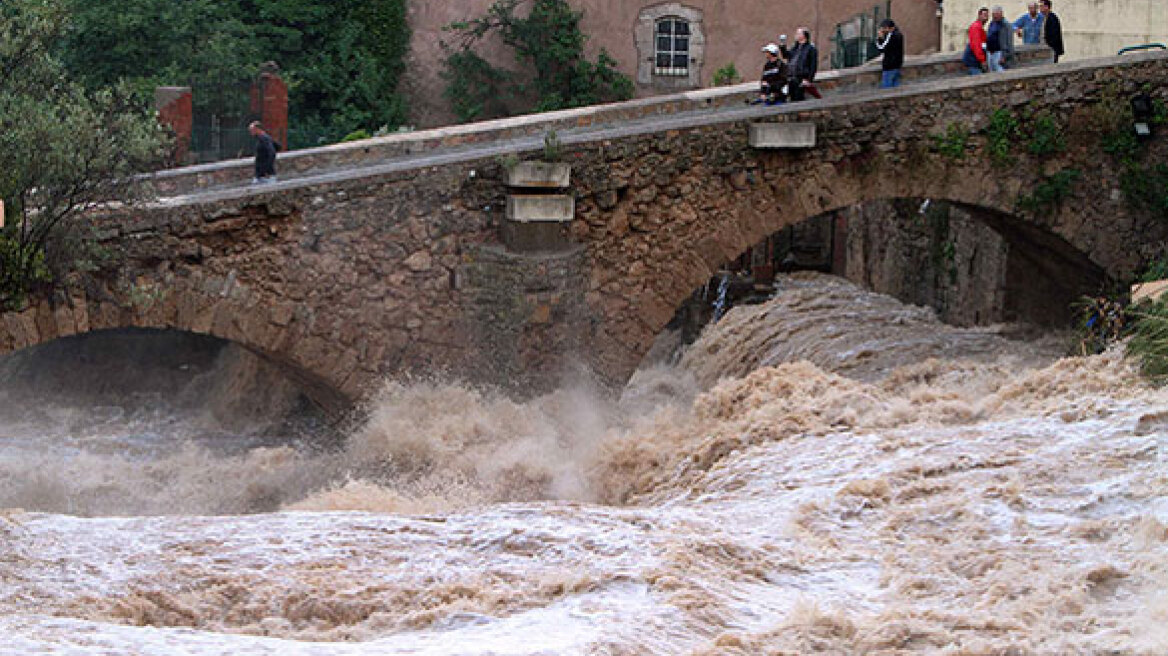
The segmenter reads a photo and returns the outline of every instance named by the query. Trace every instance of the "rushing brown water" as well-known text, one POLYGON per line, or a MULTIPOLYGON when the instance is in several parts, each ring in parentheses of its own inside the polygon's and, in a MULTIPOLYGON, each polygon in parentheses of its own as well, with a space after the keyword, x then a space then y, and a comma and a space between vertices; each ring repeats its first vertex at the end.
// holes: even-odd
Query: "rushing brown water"
MULTIPOLYGON (((827 277, 785 279, 775 301, 733 311, 688 350, 677 367, 646 366, 617 401, 585 389, 565 389, 524 404, 450 383, 388 384, 344 443, 322 449, 300 439, 278 441, 288 423, 249 432, 196 422, 174 403, 164 413, 62 410, 7 423, 0 445, 0 506, 22 506, 0 516, 0 652, 298 654, 973 654, 1168 654, 1168 392, 1143 385, 1119 354, 1059 360, 1057 340, 1011 342, 993 330, 959 331, 940 325, 929 315, 827 277)), ((203 383, 198 400, 244 385, 203 383)))

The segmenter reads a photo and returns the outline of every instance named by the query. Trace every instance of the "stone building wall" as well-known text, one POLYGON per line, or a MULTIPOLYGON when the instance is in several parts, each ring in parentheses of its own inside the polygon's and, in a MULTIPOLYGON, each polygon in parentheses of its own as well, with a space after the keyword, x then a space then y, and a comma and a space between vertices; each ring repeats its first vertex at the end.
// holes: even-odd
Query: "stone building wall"
MULTIPOLYGON (((761 0, 683 0, 679 1, 639 0, 572 0, 571 5, 584 12, 582 29, 589 38, 587 49, 592 58, 603 48, 619 62, 620 70, 636 82, 639 96, 710 86, 716 69, 732 62, 746 80, 756 79, 762 66, 761 47, 785 32, 793 40, 796 27, 809 27, 821 53, 821 70, 830 65, 831 34, 836 24, 877 5, 883 7, 885 0, 787 0, 780 2, 761 0), (700 61, 695 62, 693 74, 681 79, 647 75, 643 29, 644 19, 659 16, 682 16, 696 21, 701 37, 700 61)), ((441 42, 452 37, 441 28, 453 22, 483 15, 495 0, 467 0, 457 3, 410 0, 407 12, 413 35, 402 89, 410 102, 411 119, 418 128, 448 124, 455 120, 443 95, 441 42)), ((892 0, 892 14, 904 30, 909 54, 937 51, 940 44, 936 0, 892 0)), ((486 57, 498 65, 513 65, 512 54, 496 39, 490 39, 481 48, 486 57)))
MULTIPOLYGON (((1052 9, 1059 16, 1063 31, 1068 60, 1115 55, 1123 47, 1154 42, 1168 43, 1168 3, 1163 0, 1092 0, 1088 2, 1072 0, 1053 0, 1052 9)), ((1002 5, 1007 19, 1013 21, 1026 12, 1027 1, 1017 0, 1010 2, 987 2, 983 0, 945 0, 942 22, 941 49, 946 52, 963 50, 967 43, 967 30, 976 17, 978 8, 986 6, 1002 5)))

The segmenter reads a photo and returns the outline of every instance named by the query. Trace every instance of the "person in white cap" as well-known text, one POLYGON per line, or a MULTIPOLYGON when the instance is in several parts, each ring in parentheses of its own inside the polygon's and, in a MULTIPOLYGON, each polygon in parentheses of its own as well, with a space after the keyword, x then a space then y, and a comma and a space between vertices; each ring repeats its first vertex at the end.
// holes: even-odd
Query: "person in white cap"
POLYGON ((759 97, 753 104, 764 103, 768 105, 782 104, 787 100, 783 88, 787 76, 786 65, 780 55, 780 47, 774 43, 770 43, 762 48, 766 58, 761 79, 759 97))

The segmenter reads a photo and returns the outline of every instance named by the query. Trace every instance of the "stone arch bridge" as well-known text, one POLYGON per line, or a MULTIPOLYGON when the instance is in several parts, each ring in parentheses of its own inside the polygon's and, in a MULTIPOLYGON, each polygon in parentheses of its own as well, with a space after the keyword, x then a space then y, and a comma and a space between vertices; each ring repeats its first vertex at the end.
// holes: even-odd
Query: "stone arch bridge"
MULTIPOLYGON (((192 331, 236 342, 285 366, 326 406, 341 407, 389 374, 438 372, 510 384, 549 384, 572 362, 583 362, 612 382, 627 378, 682 302, 724 262, 783 227, 841 208, 882 199, 936 199, 969 207, 1009 240, 1027 247, 1036 277, 1067 294, 1133 274, 1168 238, 1168 218, 1135 206, 1124 196, 1124 166, 1104 152, 1130 95, 1146 89, 1161 101, 1168 100, 1168 55, 1147 54, 1031 68, 971 79, 956 74, 887 91, 864 89, 787 107, 744 106, 746 86, 409 134, 285 155, 280 184, 247 188, 248 161, 168 171, 154 177, 162 198, 149 206, 96 217, 100 237, 117 255, 106 269, 79 277, 56 295, 0 317, 0 353, 79 333, 135 327, 192 331), (576 216, 567 228, 574 246, 558 252, 515 254, 502 247, 498 234, 506 195, 504 155, 536 158, 550 129, 557 130, 564 160, 571 164, 576 216), (750 147, 749 127, 757 123, 814 123, 817 141, 812 148, 771 150, 750 147), (996 109, 1018 125, 1009 136, 989 129, 996 109)), ((1167 124, 1146 147, 1146 162, 1168 162, 1167 124)), ((864 70, 835 84, 872 86, 877 72, 864 70)), ((959 68, 951 58, 925 61, 934 73, 959 68)))

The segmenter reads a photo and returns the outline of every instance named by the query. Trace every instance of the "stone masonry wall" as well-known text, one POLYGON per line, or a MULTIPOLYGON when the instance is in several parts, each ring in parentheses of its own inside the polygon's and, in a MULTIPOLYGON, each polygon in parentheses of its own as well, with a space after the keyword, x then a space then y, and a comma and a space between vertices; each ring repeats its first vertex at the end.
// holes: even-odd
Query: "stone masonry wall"
MULTIPOLYGON (((613 383, 625 380, 679 305, 723 263, 781 228, 833 211, 882 199, 929 198, 969 207, 986 223, 1042 256, 1030 269, 1057 283, 1068 274, 1118 277, 1130 274, 1168 243, 1168 221, 1131 210, 1122 198, 1117 167, 1100 153, 1095 104, 1117 79, 1124 94, 1168 78, 1168 58, 1148 56, 1102 67, 1077 63, 1059 67, 1057 76, 1017 70, 986 81, 961 79, 722 118, 682 128, 565 145, 564 156, 572 166, 578 213, 570 231, 582 250, 559 259, 515 263, 493 251, 504 202, 503 169, 491 159, 467 159, 446 165, 279 187, 223 200, 161 206, 99 221, 106 243, 120 254, 104 271, 78 279, 69 292, 0 318, 0 353, 76 332, 133 326, 181 329, 228 339, 276 361, 309 382, 323 403, 340 406, 374 387, 384 376, 415 372, 504 378, 509 371, 560 368, 577 342, 591 367, 613 383), (993 109, 1053 115, 1067 147, 1055 156, 1033 157, 1021 151, 1010 166, 990 164, 984 130, 993 109), (816 148, 798 151, 755 151, 747 145, 748 124, 759 120, 815 122, 819 133, 816 148), (1016 202, 1052 174, 1073 168, 1083 174, 1047 212, 1020 211, 1016 202), (936 136, 952 126, 969 131, 959 148, 939 148, 936 136), (500 341, 514 345, 483 359, 483 345, 500 341)), ((1160 135, 1148 146, 1151 161, 1168 161, 1168 142, 1160 135)), ((1168 101, 1168 88, 1154 86, 1156 97, 1168 101)))

